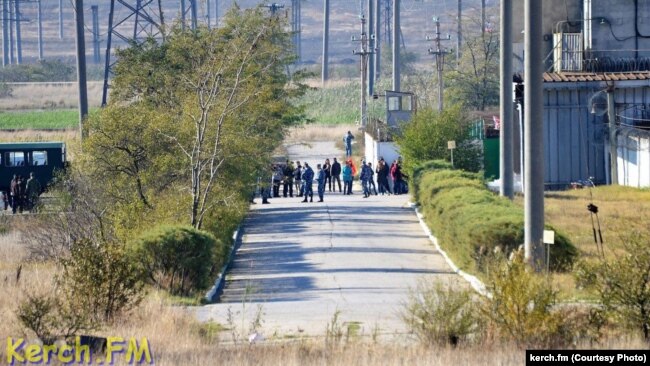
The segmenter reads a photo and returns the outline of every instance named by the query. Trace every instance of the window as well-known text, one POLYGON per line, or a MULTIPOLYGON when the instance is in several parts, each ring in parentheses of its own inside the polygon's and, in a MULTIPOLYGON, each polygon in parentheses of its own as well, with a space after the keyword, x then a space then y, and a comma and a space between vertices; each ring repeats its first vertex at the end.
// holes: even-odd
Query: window
POLYGON ((406 111, 411 111, 412 109, 412 96, 408 95, 406 95, 402 97, 402 105, 401 110, 406 111))
POLYGON ((33 166, 42 166, 47 165, 47 152, 45 151, 33 151, 32 153, 32 157, 31 161, 33 166))
POLYGON ((24 152, 6 152, 5 155, 5 165, 8 166, 24 166, 25 164, 25 156, 24 152))
POLYGON ((401 98, 399 97, 388 97, 388 110, 391 111, 399 111, 400 109, 401 98))

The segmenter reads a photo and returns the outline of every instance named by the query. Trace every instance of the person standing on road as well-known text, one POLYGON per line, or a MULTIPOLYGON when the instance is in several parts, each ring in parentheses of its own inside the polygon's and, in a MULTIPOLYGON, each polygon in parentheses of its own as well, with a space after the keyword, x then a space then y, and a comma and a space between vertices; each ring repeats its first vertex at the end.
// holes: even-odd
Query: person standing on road
POLYGON ((390 173, 391 180, 393 184, 392 190, 393 194, 398 195, 400 194, 399 186, 399 183, 396 176, 397 171, 397 160, 395 160, 392 164, 389 171, 390 173))
POLYGON ((9 192, 10 196, 10 204, 12 208, 12 213, 15 214, 17 210, 18 203, 20 191, 19 181, 18 180, 17 175, 14 174, 12 179, 10 183, 10 188, 9 192))
POLYGON ((295 181, 296 190, 298 193, 298 197, 302 197, 303 195, 302 184, 301 179, 302 171, 302 167, 300 161, 296 161, 296 167, 294 170, 294 183, 295 181))
POLYGON ((367 165, 368 165, 370 177, 369 182, 369 191, 371 194, 374 190, 374 194, 377 196, 378 195, 377 188, 374 181, 374 171, 372 167, 372 163, 368 162, 367 165))
POLYGON ((338 183, 338 188, 340 193, 341 191, 342 193, 340 176, 341 172, 341 166, 336 157, 333 158, 333 163, 331 168, 331 172, 330 191, 332 191, 332 186, 334 186, 334 193, 336 190, 336 183, 338 183))
POLYGON ((294 169, 293 165, 291 161, 287 160, 286 165, 283 170, 283 197, 287 198, 287 194, 289 194, 289 197, 293 197, 293 177, 294 169))
POLYGON ((346 135, 344 136, 343 140, 345 145, 346 151, 346 157, 351 157, 352 155, 352 140, 355 138, 351 132, 352 131, 348 131, 346 135))
POLYGON ((344 189, 343 193, 346 195, 351 195, 352 193, 352 189, 353 175, 352 170, 351 163, 348 161, 344 167, 343 166, 342 172, 344 184, 344 189))
POLYGON ((376 169, 377 177, 377 182, 380 194, 384 195, 385 194, 391 194, 390 187, 388 183, 388 167, 385 161, 382 156, 379 161, 376 169))
POLYGON ((273 197, 275 198, 279 198, 280 196, 280 186, 282 182, 284 172, 283 171, 282 167, 277 165, 273 165, 273 177, 272 175, 273 183, 273 197))
POLYGON ((361 181, 364 195, 364 198, 368 198, 370 194, 369 185, 369 181, 371 178, 371 170, 367 165, 365 160, 363 160, 362 163, 360 175, 359 177, 361 181))
POLYGON ((325 161, 325 162, 322 167, 322 168, 325 173, 325 182, 323 182, 327 185, 329 185, 329 192, 331 192, 331 166, 329 158, 328 157, 325 161))
POLYGON ((304 198, 303 202, 307 202, 307 199, 309 196, 310 202, 313 202, 313 190, 312 185, 314 177, 314 172, 306 161, 304 165, 304 170, 302 174, 304 198))
POLYGON ((27 202, 28 209, 32 212, 36 212, 38 201, 38 199, 42 189, 40 182, 34 177, 34 173, 30 171, 30 177, 27 181, 26 188, 26 195, 28 203, 27 202))
POLYGON ((318 202, 323 202, 324 200, 325 185, 327 177, 326 170, 319 164, 318 163, 317 168, 318 170, 316 179, 318 183, 318 194, 319 198, 318 202))

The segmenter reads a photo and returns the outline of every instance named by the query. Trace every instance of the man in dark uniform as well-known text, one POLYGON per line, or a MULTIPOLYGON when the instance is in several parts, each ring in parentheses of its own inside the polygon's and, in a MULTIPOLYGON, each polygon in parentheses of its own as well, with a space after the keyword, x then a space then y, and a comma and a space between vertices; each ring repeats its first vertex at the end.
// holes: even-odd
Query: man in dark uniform
POLYGON ((302 202, 307 202, 307 199, 309 196, 310 202, 313 202, 313 190, 312 185, 314 177, 314 172, 313 170, 306 161, 304 165, 304 170, 302 174, 303 187, 304 199, 302 202))

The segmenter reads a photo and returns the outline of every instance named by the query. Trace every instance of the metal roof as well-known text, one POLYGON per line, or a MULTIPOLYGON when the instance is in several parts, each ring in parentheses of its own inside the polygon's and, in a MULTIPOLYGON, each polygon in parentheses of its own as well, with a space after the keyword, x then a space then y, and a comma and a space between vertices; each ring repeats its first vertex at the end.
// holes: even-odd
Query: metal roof
POLYGON ((588 73, 584 72, 572 73, 568 72, 556 73, 557 72, 543 74, 544 83, 563 82, 588 82, 593 81, 597 82, 602 81, 614 81, 637 80, 650 80, 650 72, 624 72, 602 73, 588 73))
POLYGON ((13 149, 28 149, 41 148, 45 149, 56 148, 64 148, 65 144, 64 142, 13 142, 11 143, 0 143, 0 150, 13 149))

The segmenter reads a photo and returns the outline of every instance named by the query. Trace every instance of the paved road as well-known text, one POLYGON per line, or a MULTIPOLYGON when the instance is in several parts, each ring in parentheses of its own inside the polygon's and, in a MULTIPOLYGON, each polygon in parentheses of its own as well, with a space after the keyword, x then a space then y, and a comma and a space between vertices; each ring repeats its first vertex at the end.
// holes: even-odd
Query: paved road
MULTIPOLYGON (((358 191, 354 195, 326 194, 324 203, 301 203, 299 198, 275 198, 270 205, 256 204, 244 225, 243 243, 238 251, 227 280, 221 303, 197 308, 197 317, 201 320, 213 320, 225 324, 229 307, 240 323, 251 320, 257 304, 262 304, 264 313, 262 333, 267 335, 324 334, 335 313, 339 312, 339 322, 359 322, 364 334, 370 334, 378 327, 382 333, 402 332, 406 330, 400 318, 400 312, 409 290, 422 278, 439 281, 460 281, 431 244, 422 230, 406 196, 374 196, 364 199, 358 191)), ((309 148, 298 146, 289 148, 292 157, 310 162, 314 166, 325 156, 333 156, 336 151, 333 144, 318 143, 309 148)))

